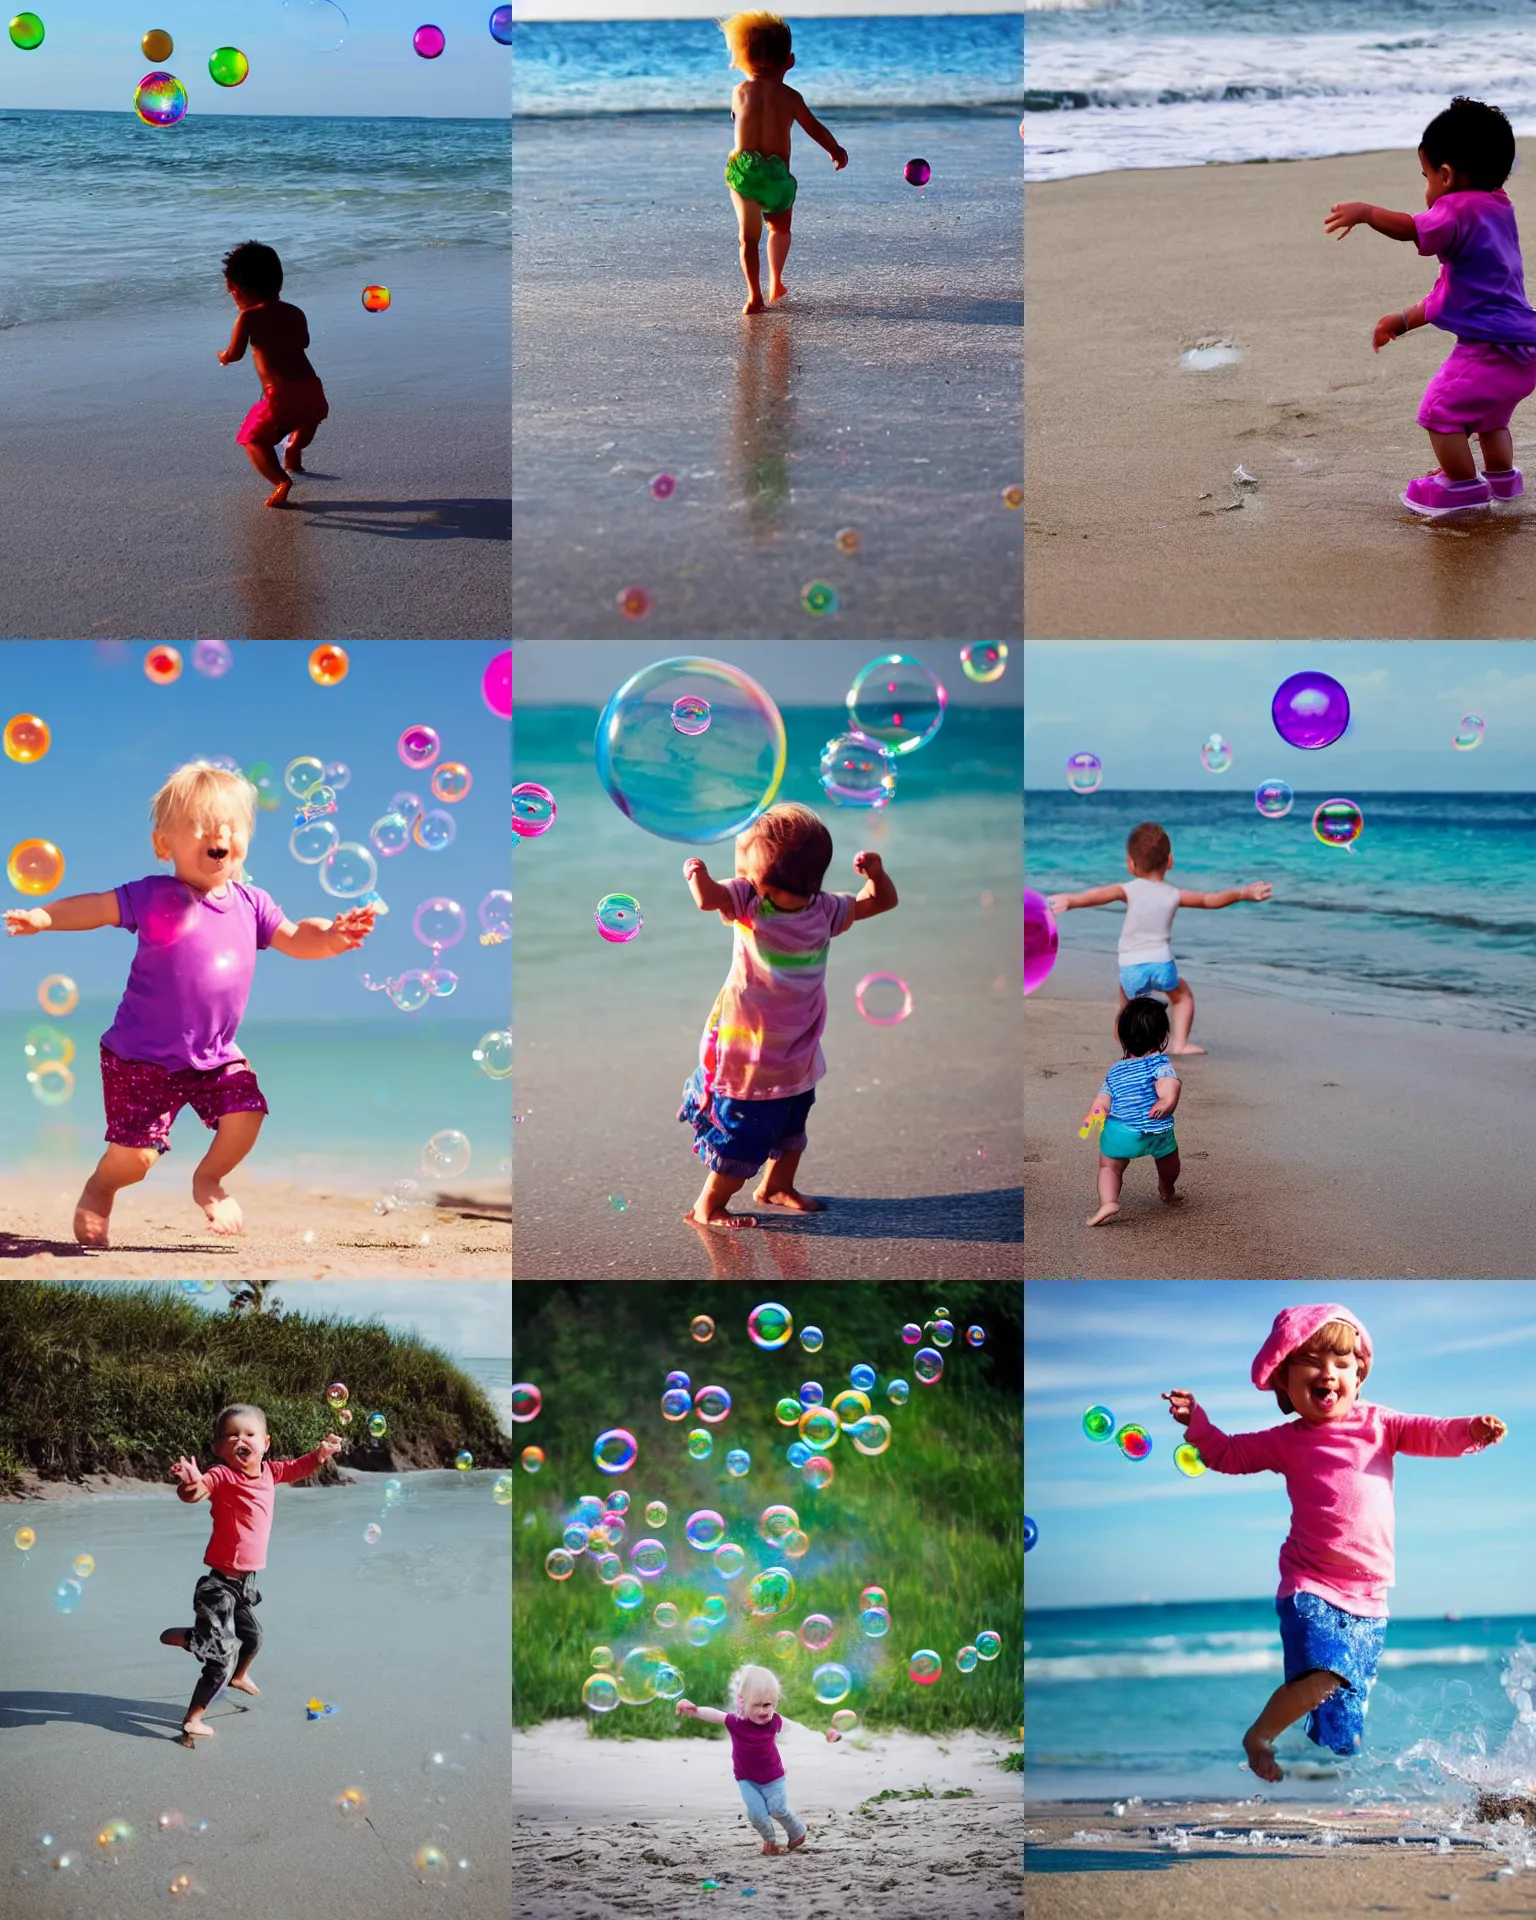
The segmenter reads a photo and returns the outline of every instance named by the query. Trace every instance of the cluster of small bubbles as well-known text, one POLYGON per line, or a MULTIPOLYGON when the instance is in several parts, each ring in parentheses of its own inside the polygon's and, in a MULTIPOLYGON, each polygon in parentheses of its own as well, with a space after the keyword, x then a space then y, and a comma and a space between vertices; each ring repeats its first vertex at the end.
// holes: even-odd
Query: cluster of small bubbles
POLYGON ((692 1338, 699 1344, 705 1344, 711 1340, 715 1331, 715 1322, 709 1315, 698 1315, 691 1321, 689 1330, 692 1338))
POLYGON ((930 1385, 936 1383, 943 1373, 943 1356, 933 1348, 924 1347, 919 1349, 913 1360, 913 1372, 920 1384, 930 1385))
POLYGON ((708 1458, 712 1451, 713 1437, 706 1429, 691 1429, 687 1436, 687 1450, 691 1458, 699 1460, 708 1458))
POLYGON ((905 1379, 897 1377, 888 1382, 886 1390, 888 1401, 893 1405, 901 1406, 907 1403, 910 1395, 910 1385, 905 1379))

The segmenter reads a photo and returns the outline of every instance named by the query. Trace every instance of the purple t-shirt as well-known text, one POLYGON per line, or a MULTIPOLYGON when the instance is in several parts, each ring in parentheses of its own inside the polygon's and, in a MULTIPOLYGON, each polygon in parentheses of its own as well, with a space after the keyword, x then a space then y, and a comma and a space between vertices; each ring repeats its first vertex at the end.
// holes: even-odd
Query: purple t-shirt
POLYGON ((267 948, 286 915, 268 893, 246 882, 229 881, 222 891, 203 895, 170 875, 154 875, 116 887, 121 928, 138 934, 138 944, 122 1000, 102 1043, 120 1058, 156 1064, 172 1071, 188 1068, 211 1070, 245 1057, 235 1038, 248 1002, 257 950, 267 948))
POLYGON ((1424 212, 1413 215, 1419 254, 1437 256, 1441 262, 1439 277, 1424 303, 1426 321, 1469 341, 1508 345, 1536 345, 1536 313, 1527 300, 1514 206, 1503 191, 1466 190, 1446 193, 1424 212))
POLYGON ((728 1711, 724 1722, 732 1741, 734 1778, 762 1785, 783 1777, 785 1771, 776 1746, 776 1737, 784 1723, 777 1712, 767 1725, 760 1725, 728 1711))

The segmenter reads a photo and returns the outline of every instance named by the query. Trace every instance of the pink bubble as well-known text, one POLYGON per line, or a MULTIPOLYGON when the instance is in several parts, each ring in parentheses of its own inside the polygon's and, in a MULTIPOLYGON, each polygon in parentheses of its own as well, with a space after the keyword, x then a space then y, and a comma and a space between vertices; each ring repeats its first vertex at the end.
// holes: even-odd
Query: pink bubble
POLYGON ((1023 894, 1023 931, 1024 965, 1023 988, 1026 994, 1038 988, 1050 974, 1055 963, 1058 947, 1058 934, 1055 920, 1043 896, 1026 887, 1023 894))
POLYGON ((432 728, 422 725, 413 725, 403 731, 398 742, 399 758, 413 770, 420 771, 431 765, 438 758, 440 751, 439 735, 432 728))
POLYGON ((412 41, 413 47, 419 57, 430 60, 438 58, 443 52, 446 44, 446 37, 441 28, 433 24, 424 24, 415 31, 412 41))
POLYGON ((490 710, 500 718, 510 719, 512 711, 512 655, 509 649, 494 656, 488 665, 482 680, 482 696, 490 710))

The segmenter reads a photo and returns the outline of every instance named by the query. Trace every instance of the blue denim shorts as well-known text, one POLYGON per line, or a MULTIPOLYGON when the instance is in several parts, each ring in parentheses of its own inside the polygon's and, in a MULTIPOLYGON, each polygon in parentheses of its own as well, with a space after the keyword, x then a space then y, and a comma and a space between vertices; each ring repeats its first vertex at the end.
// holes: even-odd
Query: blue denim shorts
POLYGON ((717 1095, 706 1105, 703 1084, 702 1066, 687 1081, 677 1119, 694 1126, 694 1152, 711 1170, 733 1177, 751 1177, 767 1159, 803 1149, 808 1142, 804 1124, 815 1098, 814 1090, 783 1098, 737 1100, 717 1095))
POLYGON ((1357 1616, 1338 1608, 1316 1593, 1300 1591, 1276 1601, 1287 1683, 1313 1670, 1332 1670, 1346 1682, 1308 1715, 1305 1730, 1312 1742, 1342 1755, 1360 1751, 1369 1694, 1383 1648, 1387 1620, 1383 1617, 1357 1616))
POLYGON ((1151 963, 1135 963, 1120 967, 1119 977, 1121 988, 1128 999, 1142 997, 1152 992, 1170 993, 1177 987, 1179 978, 1177 961, 1173 960, 1151 963))

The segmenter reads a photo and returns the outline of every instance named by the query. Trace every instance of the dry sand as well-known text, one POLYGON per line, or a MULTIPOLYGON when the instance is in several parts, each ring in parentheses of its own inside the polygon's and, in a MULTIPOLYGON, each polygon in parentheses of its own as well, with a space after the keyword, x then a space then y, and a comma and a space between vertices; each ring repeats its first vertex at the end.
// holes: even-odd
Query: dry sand
POLYGON ((997 1767, 1010 1746, 1002 1739, 972 1732, 943 1737, 853 1734, 837 1745, 787 1729, 783 1747, 791 1804, 811 1829, 807 1846, 791 1855, 766 1858, 742 1811, 724 1741, 591 1739, 582 1723, 561 1721, 513 1734, 513 1848, 516 1920, 620 1920, 695 1911, 701 1903, 730 1904, 755 1888, 763 1911, 779 1920, 824 1920, 831 1914, 898 1920, 1018 1920, 1023 1889, 1018 1859, 1024 1817, 1018 1777, 997 1767), (935 1798, 865 1804, 881 1791, 905 1792, 927 1787, 935 1798), (701 1891, 706 1877, 720 1882, 717 1893, 701 1891), (945 1800, 946 1789, 970 1794, 945 1800))
POLYGON ((1284 1810, 1254 1806, 1180 1804, 1108 1814, 1102 1803, 1033 1803, 1025 1812, 1026 1910, 1030 1920, 1265 1920, 1351 1920, 1370 1914, 1488 1916, 1528 1916, 1533 1912, 1529 1872, 1494 1878, 1507 1859, 1471 1836, 1455 1837, 1450 1855, 1436 1852, 1434 1836, 1446 1827, 1432 1809, 1360 1810, 1287 1804, 1284 1810), (1154 1837, 1176 1826, 1196 1831, 1188 1851, 1174 1850, 1154 1837), (1319 1844, 1324 1833, 1336 1836, 1335 1845, 1319 1844))
POLYGON ((6 393, 6 429, 0 445, 0 634, 33 638, 236 636, 496 638, 510 630, 509 258, 499 249, 432 247, 390 261, 391 310, 375 316, 361 308, 357 268, 310 276, 293 292, 310 318, 313 360, 331 404, 288 512, 264 510, 265 487, 233 437, 259 390, 248 362, 226 369, 214 357, 230 335, 231 302, 19 327, 0 335, 0 378, 6 393))
MULTIPOLYGON (((1416 156, 1395 152, 1271 164, 1118 172, 1036 185, 1027 191, 1028 406, 1027 631, 1040 636, 1504 636, 1529 634, 1536 623, 1536 512, 1527 501, 1456 524, 1428 524, 1400 504, 1402 486, 1434 465, 1415 414, 1424 388, 1453 339, 1430 327, 1373 355, 1373 324, 1429 291, 1437 263, 1362 228, 1338 244, 1322 228, 1330 205, 1353 198, 1412 212, 1423 204, 1416 156), (1217 340, 1235 344, 1242 362, 1201 373, 1180 368, 1181 352, 1217 340), (1241 463, 1259 486, 1238 495, 1229 478, 1241 463)), ((1525 141, 1509 190, 1528 240, 1536 231, 1536 142, 1525 141)), ((1536 409, 1528 402, 1514 418, 1516 457, 1530 468, 1536 409)))
POLYGON ((1513 1277, 1532 1271, 1528 1164, 1536 1073, 1536 1038, 1331 1012, 1321 1000, 1303 1003, 1250 993, 1191 976, 1198 1004, 1193 1038, 1210 1052, 1178 1062, 1184 1087, 1175 1121, 1183 1167, 1180 1206, 1161 1206, 1148 1164, 1131 1163, 1117 1219, 1092 1231, 1083 1224, 1095 1201, 1096 1150, 1077 1131, 1107 1067, 1117 1056, 1113 961, 1062 954, 1049 981, 1026 1002, 1026 1265, 1029 1276, 1098 1278, 1513 1277))
POLYGON ((0 1278, 164 1279, 169 1278, 361 1278, 437 1274, 456 1278, 509 1277, 511 1264, 510 1203, 505 1184, 438 1192, 436 1205, 379 1216, 373 1211, 373 1196, 328 1186, 232 1179, 231 1189, 246 1215, 246 1232, 237 1238, 222 1238, 198 1229, 201 1217, 184 1185, 144 1183, 119 1195, 113 1214, 113 1247, 105 1252, 82 1250, 71 1237, 73 1210, 86 1169, 71 1181, 54 1174, 0 1180, 0 1278))

